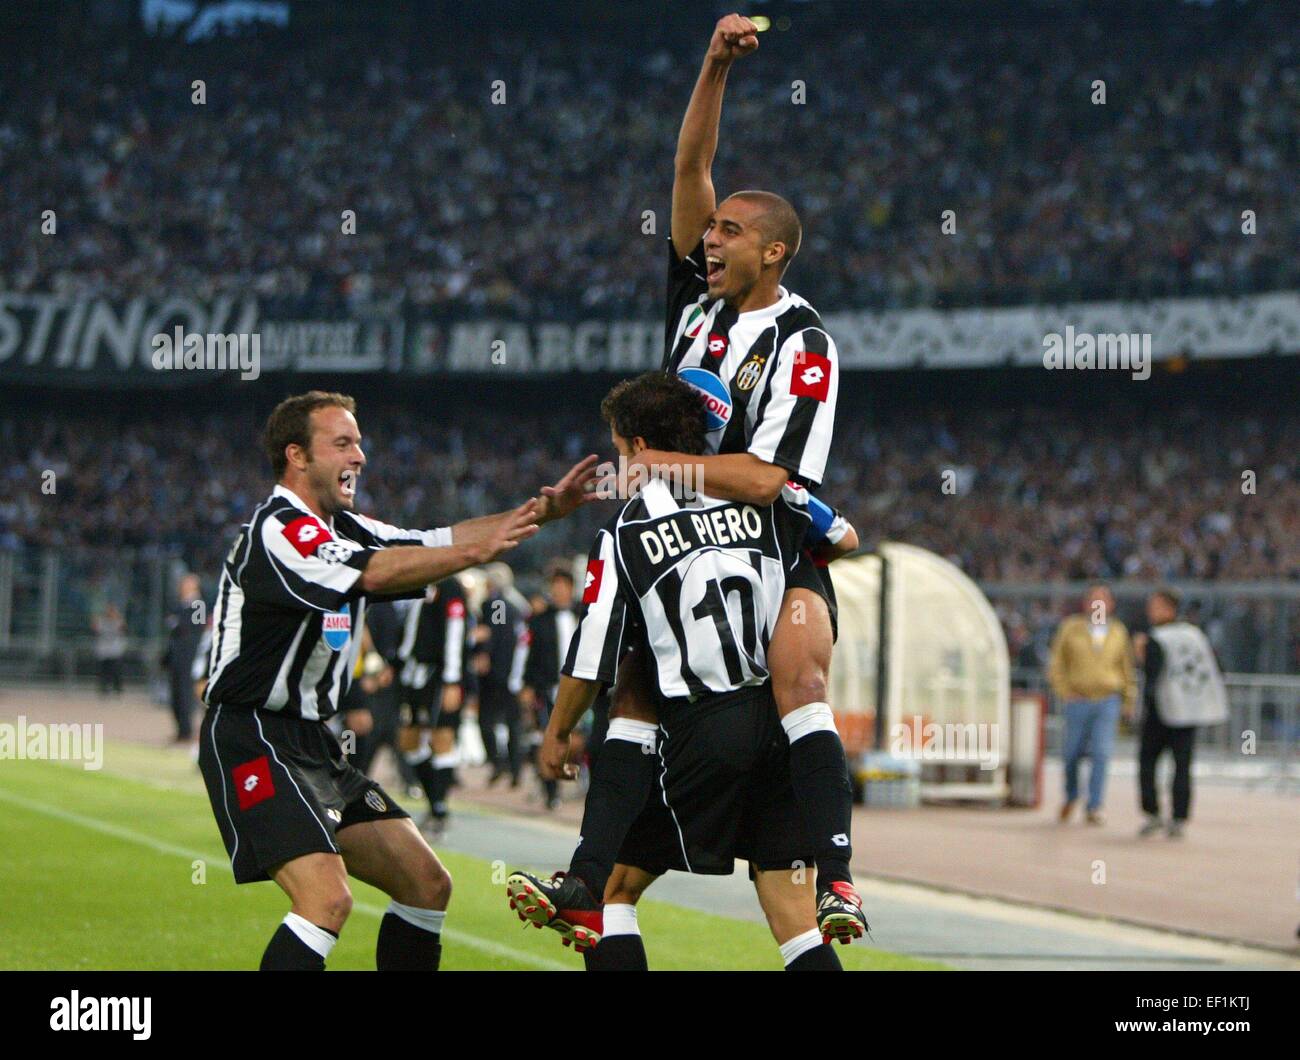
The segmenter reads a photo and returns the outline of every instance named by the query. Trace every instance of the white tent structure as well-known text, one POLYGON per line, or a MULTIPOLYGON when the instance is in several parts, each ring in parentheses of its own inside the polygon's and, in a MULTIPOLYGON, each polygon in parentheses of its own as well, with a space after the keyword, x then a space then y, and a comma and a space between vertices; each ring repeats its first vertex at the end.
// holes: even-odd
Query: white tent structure
POLYGON ((875 749, 921 762, 921 798, 1003 800, 1007 797, 1010 738, 1010 669, 1006 642, 996 614, 976 584, 951 563, 926 550, 899 543, 885 543, 876 554, 839 561, 832 568, 839 613, 839 634, 831 669, 831 701, 849 754, 875 749))

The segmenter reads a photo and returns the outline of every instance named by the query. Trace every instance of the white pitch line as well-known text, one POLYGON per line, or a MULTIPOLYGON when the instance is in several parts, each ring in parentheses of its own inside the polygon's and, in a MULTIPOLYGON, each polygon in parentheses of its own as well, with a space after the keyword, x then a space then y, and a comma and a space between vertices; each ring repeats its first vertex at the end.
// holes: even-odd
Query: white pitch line
MULTIPOLYGON (((214 856, 175 845, 112 823, 21 797, 0 789, 0 800, 131 843, 150 848, 160 853, 184 858, 190 861, 199 860, 220 865, 228 872, 232 871, 227 858, 214 856)), ((517 961, 539 969, 565 971, 572 970, 570 965, 516 950, 506 945, 454 928, 446 928, 442 933, 448 940, 495 956, 517 961)), ((364 902, 355 902, 353 909, 381 920, 386 910, 364 902)))

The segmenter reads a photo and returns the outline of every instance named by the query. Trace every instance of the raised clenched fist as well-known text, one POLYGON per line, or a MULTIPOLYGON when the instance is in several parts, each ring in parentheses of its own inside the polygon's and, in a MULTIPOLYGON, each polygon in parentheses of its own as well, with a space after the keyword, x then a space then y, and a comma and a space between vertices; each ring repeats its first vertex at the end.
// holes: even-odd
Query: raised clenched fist
POLYGON ((758 48, 757 26, 750 19, 738 14, 728 14, 718 21, 711 39, 708 52, 709 58, 728 63, 758 48))

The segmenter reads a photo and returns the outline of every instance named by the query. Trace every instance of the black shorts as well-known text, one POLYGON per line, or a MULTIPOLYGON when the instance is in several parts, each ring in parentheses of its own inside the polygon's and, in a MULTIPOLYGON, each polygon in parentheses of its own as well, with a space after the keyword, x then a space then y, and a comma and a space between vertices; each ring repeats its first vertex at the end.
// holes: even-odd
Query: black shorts
POLYGON ((837 604, 829 566, 817 566, 808 551, 804 550, 800 553, 795 567, 786 573, 786 590, 797 588, 807 589, 821 596, 826 602, 831 622, 833 641, 837 640, 838 633, 837 614, 837 604))
POLYGON ((795 800, 789 772, 789 746, 768 684, 759 689, 705 698, 687 706, 665 708, 661 715, 659 746, 661 766, 656 788, 626 837, 617 860, 659 876, 669 870, 721 875, 732 874, 736 859, 748 860, 753 868, 763 870, 812 866, 812 846, 795 800))
POLYGON ((458 730, 460 722, 460 711, 445 712, 441 710, 441 702, 443 683, 431 679, 422 689, 417 689, 401 686, 400 696, 405 707, 403 724, 410 726, 458 730))
POLYGON ((217 706, 207 711, 200 730, 199 763, 211 804, 238 884, 268 880, 270 870, 291 859, 311 853, 341 853, 334 837, 339 830, 361 822, 409 817, 377 783, 348 763, 335 737, 324 722, 282 716, 273 712, 217 706))

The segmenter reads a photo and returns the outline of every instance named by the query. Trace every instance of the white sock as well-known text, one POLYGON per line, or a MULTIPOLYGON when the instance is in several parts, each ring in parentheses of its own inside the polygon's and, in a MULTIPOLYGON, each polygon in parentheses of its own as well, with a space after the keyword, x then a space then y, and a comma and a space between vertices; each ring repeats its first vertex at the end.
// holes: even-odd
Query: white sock
POLYGON ((434 934, 441 934, 447 914, 445 910, 436 910, 414 907, 402 904, 391 900, 387 910, 412 925, 434 934))
POLYGON ((784 964, 787 967, 803 954, 823 944, 823 937, 818 929, 813 928, 779 945, 784 964))
POLYGON ((780 720, 791 744, 804 737, 820 731, 827 731, 838 734, 833 714, 827 702, 813 702, 798 708, 780 720))
POLYGON ((458 750, 451 750, 453 751, 438 754, 433 757, 433 764, 435 768, 453 768, 459 764, 460 758, 458 750))
POLYGON ((640 935, 639 928, 637 921, 637 911, 635 905, 625 904, 606 904, 603 911, 603 938, 620 935, 640 935))
POLYGON ((653 752, 656 743, 658 728, 656 724, 634 719, 616 718, 610 720, 605 740, 623 740, 637 744, 653 752))
POLYGON ((337 940, 337 936, 325 929, 319 927, 296 913, 289 912, 282 921, 294 933, 296 937, 323 959, 327 958, 337 940))

